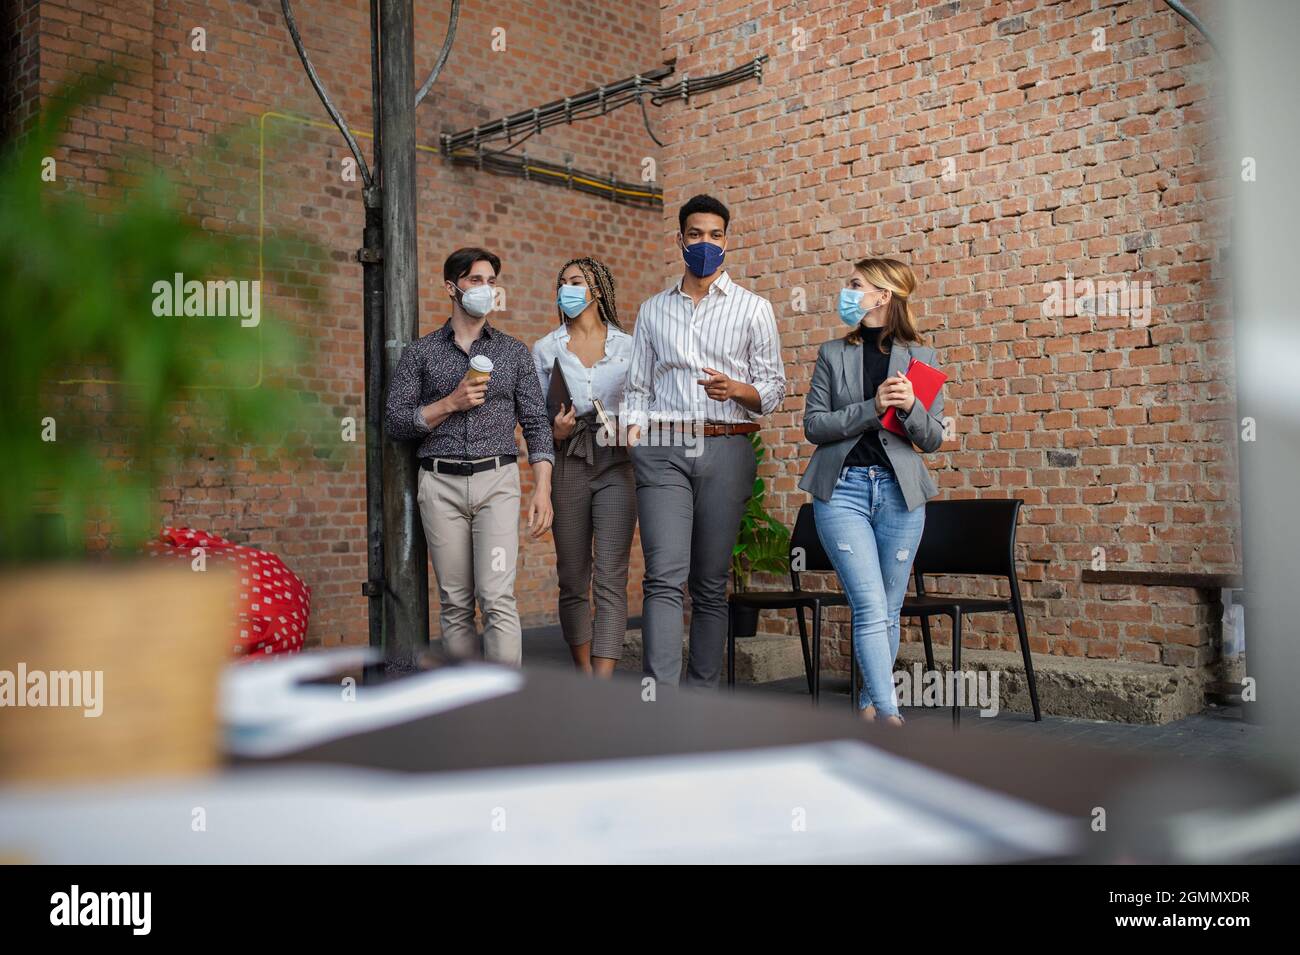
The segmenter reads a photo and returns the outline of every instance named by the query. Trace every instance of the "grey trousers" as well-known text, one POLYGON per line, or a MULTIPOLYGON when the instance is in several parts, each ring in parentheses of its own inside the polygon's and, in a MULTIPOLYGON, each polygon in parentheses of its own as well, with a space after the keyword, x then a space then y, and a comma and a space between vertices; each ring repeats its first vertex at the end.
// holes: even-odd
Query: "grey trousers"
POLYGON ((627 628, 629 556, 637 521, 635 483, 626 448, 600 445, 588 434, 558 441, 552 484, 553 524, 558 583, 560 620, 565 641, 573 647, 592 642, 591 656, 617 660, 621 657, 627 628), (591 604, 594 595, 595 621, 593 628, 591 604))
POLYGON ((721 673, 727 632, 727 588, 731 554, 756 476, 756 458, 747 434, 701 438, 696 448, 672 447, 637 446, 630 451, 635 470, 645 568, 643 587, 643 670, 661 684, 676 686, 681 678, 683 626, 683 585, 689 588, 692 604, 689 658, 685 686, 717 687, 721 673))

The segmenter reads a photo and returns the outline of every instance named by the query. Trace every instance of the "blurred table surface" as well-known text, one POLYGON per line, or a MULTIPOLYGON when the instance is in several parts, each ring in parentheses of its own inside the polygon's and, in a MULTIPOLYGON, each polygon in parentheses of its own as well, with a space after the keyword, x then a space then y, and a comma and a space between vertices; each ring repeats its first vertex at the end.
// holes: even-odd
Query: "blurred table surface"
MULTIPOLYGON (((558 668, 536 667, 525 670, 525 685, 516 693, 329 742, 268 760, 236 759, 231 765, 325 763, 410 772, 440 772, 760 748, 854 738, 968 781, 1065 815, 1087 820, 1099 806, 1123 812, 1123 831, 1139 830, 1149 819, 1175 810, 1240 809, 1283 795, 1291 788, 1283 776, 1260 763, 1219 763, 1178 756, 1078 747, 1050 739, 1033 740, 1031 730, 1016 734, 988 733, 911 720, 902 730, 869 724, 854 715, 843 700, 825 701, 816 709, 808 701, 749 692, 659 690, 657 701, 644 701, 639 677, 619 673, 610 681, 592 680, 558 668)), ((980 719, 974 711, 966 711, 964 724, 980 719)))

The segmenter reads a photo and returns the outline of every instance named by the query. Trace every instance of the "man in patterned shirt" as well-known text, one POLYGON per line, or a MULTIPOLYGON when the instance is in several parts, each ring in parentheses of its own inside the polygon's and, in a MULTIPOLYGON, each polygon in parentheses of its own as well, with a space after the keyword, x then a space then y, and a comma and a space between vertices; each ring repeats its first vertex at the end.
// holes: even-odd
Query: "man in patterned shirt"
POLYGON ((522 657, 521 628, 514 592, 519 539, 520 478, 515 428, 521 425, 535 479, 527 523, 533 539, 544 535, 552 525, 551 478, 554 455, 552 432, 529 347, 487 323, 501 260, 482 248, 461 248, 447 258, 442 275, 453 313, 443 326, 406 347, 389 388, 384 431, 393 440, 421 440, 417 452, 421 466, 417 500, 439 591, 442 639, 450 654, 462 657, 478 656, 475 599, 484 616, 483 655, 490 660, 519 666, 522 657), (471 361, 491 374, 471 373, 471 361))

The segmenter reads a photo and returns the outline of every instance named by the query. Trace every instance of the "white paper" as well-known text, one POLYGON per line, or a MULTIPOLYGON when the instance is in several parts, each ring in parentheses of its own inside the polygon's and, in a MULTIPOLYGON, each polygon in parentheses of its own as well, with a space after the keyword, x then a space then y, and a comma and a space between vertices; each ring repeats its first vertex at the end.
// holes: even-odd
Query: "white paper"
POLYGON ((761 750, 416 776, 358 769, 314 768, 246 769, 206 781, 147 787, 0 794, 0 853, 43 863, 703 863, 855 862, 860 863, 993 862, 1067 855, 1075 845, 1078 823, 912 764, 856 741, 761 750), (203 830, 194 830, 195 811, 202 810, 203 830))
POLYGON ((270 661, 232 665, 224 671, 221 690, 221 715, 227 752, 237 756, 264 757, 280 755, 332 740, 408 721, 517 691, 523 684, 523 675, 514 668, 468 663, 416 673, 376 686, 304 685, 302 681, 320 678, 379 660, 379 655, 368 648, 304 653, 270 661))

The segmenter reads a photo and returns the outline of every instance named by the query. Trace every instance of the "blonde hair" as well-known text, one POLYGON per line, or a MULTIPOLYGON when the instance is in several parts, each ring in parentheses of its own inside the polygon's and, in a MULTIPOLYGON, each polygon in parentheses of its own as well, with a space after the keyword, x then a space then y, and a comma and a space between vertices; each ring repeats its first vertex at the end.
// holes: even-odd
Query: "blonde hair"
MULTIPOLYGON (((909 266, 897 260, 886 258, 865 258, 855 263, 854 267, 871 285, 891 293, 886 309, 885 319, 879 340, 881 349, 885 351, 886 341, 900 341, 910 344, 920 342, 909 297, 918 284, 915 275, 909 266)), ((856 345, 863 341, 862 325, 853 328, 846 337, 847 343, 856 345)))

